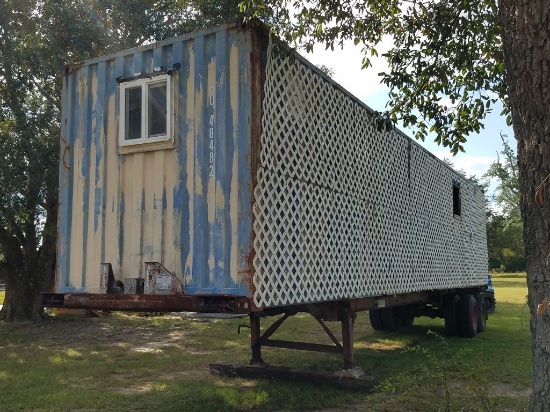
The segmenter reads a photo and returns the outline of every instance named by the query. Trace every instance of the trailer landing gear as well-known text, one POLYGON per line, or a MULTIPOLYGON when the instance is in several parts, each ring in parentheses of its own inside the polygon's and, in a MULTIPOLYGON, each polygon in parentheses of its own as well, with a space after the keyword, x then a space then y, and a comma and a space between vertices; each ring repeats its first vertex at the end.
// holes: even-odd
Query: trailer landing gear
POLYGON ((228 376, 238 376, 242 378, 276 378, 335 386, 367 392, 371 391, 376 382, 374 377, 365 375, 359 368, 354 368, 353 335, 353 329, 356 315, 347 303, 341 302, 334 305, 311 305, 295 307, 288 310, 262 334, 260 326, 260 321, 263 314, 250 313, 251 345, 252 358, 249 365, 238 365, 227 363, 210 364, 210 370, 212 374, 228 376), (334 372, 303 370, 284 367, 269 366, 263 359, 261 350, 263 346, 292 349, 341 354, 343 358, 343 370, 334 372), (270 339, 271 337, 286 320, 299 312, 308 312, 314 317, 332 341, 333 345, 270 339), (341 322, 342 341, 341 343, 324 322, 327 320, 337 320, 341 322))
POLYGON ((329 311, 316 310, 315 306, 300 307, 284 313, 283 316, 276 321, 262 334, 260 328, 260 316, 254 313, 250 313, 251 343, 251 347, 252 357, 250 363, 252 365, 261 365, 265 363, 262 357, 261 350, 262 346, 311 351, 342 354, 343 358, 343 369, 352 369, 354 366, 353 339, 353 326, 357 315, 344 303, 340 303, 337 308, 337 318, 332 320, 338 320, 341 322, 342 338, 342 343, 336 338, 330 329, 326 326, 321 313, 329 313, 329 311), (301 342, 271 339, 271 337, 284 321, 299 312, 309 312, 317 321, 332 341, 334 345, 301 342))

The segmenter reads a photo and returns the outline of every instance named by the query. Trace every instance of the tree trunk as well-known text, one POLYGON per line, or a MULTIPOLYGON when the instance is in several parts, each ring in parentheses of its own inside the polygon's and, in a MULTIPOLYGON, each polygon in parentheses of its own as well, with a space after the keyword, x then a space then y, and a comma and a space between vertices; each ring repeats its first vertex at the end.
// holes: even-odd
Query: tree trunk
MULTIPOLYGON (((6 233, 0 233, 0 243, 3 248, 5 261, 0 267, 0 276, 6 284, 6 292, 3 307, 0 311, 0 320, 10 321, 39 320, 44 314, 42 303, 42 293, 51 291, 54 283, 55 265, 56 258, 57 216, 58 203, 57 198, 57 191, 50 189, 56 186, 50 183, 46 204, 46 219, 41 238, 41 246, 37 249, 36 245, 32 245, 26 249, 13 237, 6 238, 6 233)), ((52 174, 51 179, 56 180, 57 173, 52 174)))
POLYGON ((34 320, 38 320, 43 316, 42 299, 42 282, 45 275, 36 271, 33 273, 26 273, 21 276, 9 277, 6 281, 6 292, 2 310, 0 312, 0 319, 7 321, 34 320))
POLYGON ((499 0, 500 12, 509 97, 509 105, 511 109, 514 132, 518 143, 518 160, 521 197, 521 211, 524 224, 524 239, 526 248, 528 299, 531 316, 532 350, 532 366, 533 387, 531 401, 531 411, 550 411, 550 316, 549 304, 550 298, 550 177, 542 186, 544 193, 542 206, 535 205, 535 190, 550 173, 550 11, 547 0, 499 0))

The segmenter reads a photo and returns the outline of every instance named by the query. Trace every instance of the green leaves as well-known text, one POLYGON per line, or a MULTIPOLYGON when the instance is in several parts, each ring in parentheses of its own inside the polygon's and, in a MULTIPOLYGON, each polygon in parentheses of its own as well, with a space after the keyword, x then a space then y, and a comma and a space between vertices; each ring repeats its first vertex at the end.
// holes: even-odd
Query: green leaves
POLYGON ((518 167, 516 155, 508 143, 505 136, 501 135, 503 146, 500 157, 492 164, 484 176, 486 178, 496 179, 498 183, 493 200, 496 204, 497 208, 488 213, 487 231, 489 255, 489 264, 491 269, 503 271, 520 271, 525 270, 525 254, 523 242, 523 226, 520 211, 520 192, 518 167))
POLYGON ((274 31, 285 40, 295 45, 299 44, 311 51, 315 43, 323 43, 327 48, 342 45, 346 39, 365 46, 362 68, 367 69, 371 66, 370 58, 378 55, 377 47, 385 35, 392 38, 393 46, 384 56, 388 62, 389 70, 380 74, 382 82, 390 88, 390 94, 387 109, 393 122, 402 122, 405 127, 413 127, 416 138, 423 139, 430 133, 436 133, 435 140, 446 147, 454 154, 464 150, 464 144, 471 133, 479 133, 483 126, 483 121, 497 99, 506 103, 507 89, 505 81, 501 47, 500 27, 495 2, 490 0, 475 1, 465 0, 405 2, 394 0, 362 0, 355 2, 324 0, 303 2, 246 0, 243 9, 263 18, 268 10, 272 13, 269 20, 274 31))

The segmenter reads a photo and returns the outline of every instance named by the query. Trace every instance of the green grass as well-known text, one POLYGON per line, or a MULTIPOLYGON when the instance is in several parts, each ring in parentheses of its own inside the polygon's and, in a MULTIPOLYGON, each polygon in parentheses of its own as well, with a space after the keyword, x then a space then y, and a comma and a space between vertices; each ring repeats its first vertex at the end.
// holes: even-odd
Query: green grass
MULTIPOLYGON (((528 310, 524 306, 526 291, 524 274, 493 276, 497 299, 497 311, 489 318, 487 331, 472 339, 444 336, 442 319, 417 319, 414 326, 396 333, 374 332, 370 327, 367 312, 359 313, 355 330, 355 363, 369 374, 376 376, 381 383, 372 395, 301 383, 216 377, 209 374, 208 363, 219 361, 247 363, 250 357, 248 328, 237 334, 238 325, 247 323, 247 319, 199 320, 176 316, 146 317, 117 314, 103 318, 76 316, 55 317, 40 323, 0 324, 0 411, 22 410, 69 411, 75 410, 114 411, 307 410, 351 406, 359 410, 386 411, 417 410, 492 410, 521 410, 527 408, 530 383, 530 339, 528 310)), ((341 366, 341 356, 268 348, 263 349, 264 360, 272 364, 319 370, 338 370, 341 366)), ((307 315, 298 315, 286 321, 273 338, 331 343, 317 323, 307 315)), ((262 320, 264 331, 274 319, 262 320)), ((338 324, 330 323, 332 330, 337 334, 338 324)))

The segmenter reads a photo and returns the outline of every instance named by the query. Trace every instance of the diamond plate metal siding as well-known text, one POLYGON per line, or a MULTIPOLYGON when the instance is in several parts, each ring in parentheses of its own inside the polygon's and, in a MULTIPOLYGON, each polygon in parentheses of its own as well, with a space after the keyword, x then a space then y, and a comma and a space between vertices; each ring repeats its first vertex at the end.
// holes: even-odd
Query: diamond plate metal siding
POLYGON ((375 127, 370 109, 323 76, 302 58, 275 57, 269 49, 266 69, 261 160, 255 189, 254 224, 255 237, 254 280, 254 302, 259 308, 427 290, 461 287, 486 284, 487 262, 484 202, 483 194, 478 187, 452 170, 399 131, 381 132, 375 127), (453 216, 453 184, 460 184, 462 208, 461 217, 453 216))

